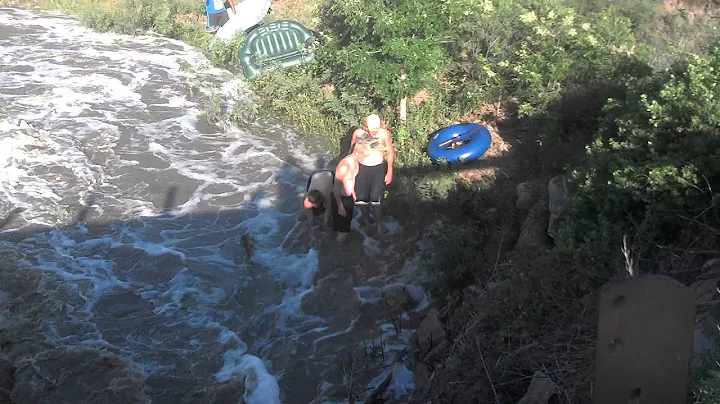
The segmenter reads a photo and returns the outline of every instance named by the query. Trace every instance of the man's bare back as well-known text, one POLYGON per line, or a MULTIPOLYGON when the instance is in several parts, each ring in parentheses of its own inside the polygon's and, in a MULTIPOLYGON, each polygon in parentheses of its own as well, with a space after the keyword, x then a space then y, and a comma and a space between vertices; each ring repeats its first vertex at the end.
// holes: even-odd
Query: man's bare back
POLYGON ((354 155, 348 155, 340 161, 336 169, 335 184, 340 184, 342 188, 338 189, 342 196, 351 196, 354 194, 355 178, 359 169, 359 163, 357 159, 354 155), (339 178, 337 173, 340 173, 339 178))
POLYGON ((355 179, 359 170, 359 160, 368 154, 368 149, 365 145, 361 145, 353 150, 350 154, 341 160, 338 164, 335 171, 334 188, 334 197, 333 199, 336 211, 333 221, 333 229, 339 232, 338 237, 339 242, 344 241, 350 231, 350 224, 352 217, 355 198, 355 179))

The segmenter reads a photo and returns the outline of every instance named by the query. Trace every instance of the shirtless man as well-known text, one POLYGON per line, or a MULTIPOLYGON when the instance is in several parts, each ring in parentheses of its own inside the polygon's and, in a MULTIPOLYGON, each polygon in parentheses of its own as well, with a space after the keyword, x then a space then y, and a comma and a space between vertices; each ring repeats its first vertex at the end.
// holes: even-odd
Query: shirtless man
POLYGON ((365 144, 356 147, 344 158, 338 164, 335 172, 334 183, 334 194, 332 207, 333 213, 333 230, 338 232, 337 241, 343 243, 349 234, 353 213, 355 198, 356 200, 355 187, 356 177, 359 170, 359 161, 367 156, 369 150, 365 144))
POLYGON ((357 199, 356 204, 361 206, 363 224, 369 224, 369 204, 374 205, 374 214, 377 225, 378 234, 382 235, 384 231, 382 215, 381 202, 385 189, 385 185, 389 185, 392 181, 393 175, 394 151, 392 140, 389 130, 381 126, 380 116, 371 113, 366 119, 365 126, 354 130, 351 141, 351 151, 359 144, 365 144, 370 149, 368 155, 359 161, 359 170, 356 181, 355 190, 357 199))
POLYGON ((303 210, 306 217, 305 225, 311 225, 314 221, 314 216, 324 213, 324 224, 325 228, 329 228, 330 224, 330 220, 332 213, 332 197, 334 185, 334 173, 329 170, 320 170, 312 173, 307 182, 306 187, 307 194, 303 202, 303 210))

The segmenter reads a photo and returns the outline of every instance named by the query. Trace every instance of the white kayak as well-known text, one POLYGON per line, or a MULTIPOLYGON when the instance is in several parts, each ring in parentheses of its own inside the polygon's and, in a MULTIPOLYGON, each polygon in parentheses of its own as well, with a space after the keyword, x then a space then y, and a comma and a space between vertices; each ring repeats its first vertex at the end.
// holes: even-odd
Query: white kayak
POLYGON ((229 21, 225 23, 222 27, 218 29, 215 35, 216 37, 226 41, 230 40, 236 33, 245 31, 249 28, 259 23, 266 15, 271 5, 271 0, 245 0, 235 5, 236 14, 233 14, 232 9, 228 7, 227 12, 229 17, 229 21))

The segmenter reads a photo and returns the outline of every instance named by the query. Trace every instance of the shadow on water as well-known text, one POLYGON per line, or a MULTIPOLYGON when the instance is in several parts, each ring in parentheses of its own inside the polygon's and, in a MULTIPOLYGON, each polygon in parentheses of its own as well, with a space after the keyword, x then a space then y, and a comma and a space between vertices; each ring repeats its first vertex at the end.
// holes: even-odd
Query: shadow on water
MULTIPOLYGON (((216 381, 214 377, 225 363, 223 355, 233 348, 232 339, 220 340, 218 334, 230 330, 248 345, 248 352, 271 363, 270 373, 280 377, 282 403, 304 403, 315 398, 324 381, 338 386, 344 383, 336 361, 352 346, 382 336, 381 324, 388 323, 386 303, 361 302, 357 296, 357 287, 376 287, 378 277, 411 282, 400 275, 409 257, 417 251, 414 242, 425 236, 423 225, 440 216, 439 212, 453 212, 459 221, 483 220, 488 233, 521 220, 514 207, 516 183, 529 179, 544 179, 562 172, 567 159, 556 157, 565 150, 572 156, 580 152, 587 140, 550 136, 513 122, 500 127, 502 138, 512 146, 507 154, 482 159, 464 167, 421 166, 396 168, 396 182, 388 188, 391 195, 402 188, 404 200, 415 201, 410 208, 390 204, 390 211, 404 226, 368 248, 368 239, 354 230, 347 246, 339 247, 330 235, 316 229, 305 233, 298 229, 298 218, 307 174, 300 161, 289 155, 276 173, 277 189, 254 192, 241 209, 213 208, 176 216, 176 208, 184 203, 177 196, 189 193, 179 185, 169 184, 158 216, 111 223, 95 214, 96 196, 90 195, 70 225, 49 230, 33 228, 13 230, 22 224, 22 208, 11 209, 0 222, 0 239, 35 247, 34 243, 51 242, 57 231, 83 241, 109 239, 114 242, 105 248, 65 248, 70 257, 54 275, 76 285, 81 298, 97 294, 88 308, 93 312, 86 320, 96 327, 110 351, 153 366, 141 389, 157 403, 204 402, 238 402, 243 391, 242 383, 216 381), (463 184, 444 197, 428 198, 419 187, 396 185, 403 179, 412 184, 447 170, 479 170, 492 167, 505 173, 476 189, 463 184), (273 250, 287 256, 307 254, 312 249, 318 253, 319 267, 306 284, 302 278, 305 268, 289 266, 285 272, 269 267, 273 259, 283 265, 283 256, 270 257, 273 250), (117 278, 113 287, 100 291, 92 283, 82 264, 85 259, 103 259, 112 263, 108 272, 117 278), (251 228, 247 223, 269 212, 278 220, 276 235, 261 223, 251 228), (182 294, 173 288, 185 271, 199 280, 182 294), (467 217, 482 204, 504 210, 500 216, 467 217), (292 312, 292 302, 282 300, 293 294, 297 308, 308 316, 274 310, 263 314, 263 309, 283 308, 292 312), (158 244, 169 249, 150 253, 136 247, 144 242, 158 244), (270 191, 277 197, 278 204, 263 203, 270 191), (211 300, 212 289, 223 291, 211 300), (218 258, 207 252, 217 248, 218 258), (139 238, 127 238, 133 231, 139 238), (84 227, 90 232, 77 232, 84 227)), ((1 341, 0 353, 12 359, 18 342, 53 335, 67 345, 82 345, 87 335, 80 327, 49 331, 47 324, 25 324, 15 341, 1 341)), ((60 398, 64 391, 61 383, 46 380, 40 388, 50 397, 60 398)), ((316 168, 333 168, 341 156, 316 158, 316 168)), ((424 315, 424 307, 405 322, 407 329, 415 328, 424 315)), ((361 393, 339 389, 329 395, 337 400, 361 393)), ((48 256, 29 256, 25 258, 34 265, 48 264, 48 256)), ((492 250, 508 250, 515 243, 511 235, 492 250)), ((66 307, 52 318, 77 319, 66 307)), ((97 402, 113 402, 112 395, 103 392, 97 402)), ((494 254, 486 254, 486 263, 497 262, 494 254)), ((349 135, 341 149, 349 148, 349 135)), ((96 394, 76 391, 72 394, 96 394)), ((47 251, 54 247, 41 245, 47 251)))
MULTIPOLYGON (((57 256, 47 250, 62 249, 66 259, 54 266, 55 280, 73 283, 92 314, 83 321, 92 325, 55 330, 40 322, 18 332, 16 342, 51 335, 63 345, 77 346, 99 334, 109 350, 143 365, 154 364, 142 388, 157 403, 204 402, 237 402, 244 391, 242 385, 231 381, 220 383, 213 378, 226 364, 222 356, 233 348, 231 342, 217 343, 223 329, 234 332, 248 347, 248 353, 268 361, 270 374, 280 377, 282 403, 310 403, 324 382, 342 386, 344 381, 337 360, 362 341, 375 341, 385 333, 380 326, 396 316, 388 311, 387 302, 360 302, 356 288, 384 287, 377 281, 385 276, 387 284, 413 281, 401 273, 408 259, 416 252, 413 243, 425 235, 422 227, 405 220, 403 228, 368 246, 365 236, 354 230, 347 245, 339 248, 332 236, 317 229, 304 233, 297 228, 307 172, 298 173, 299 161, 285 155, 286 162, 276 174, 277 188, 254 193, 241 209, 207 210, 176 216, 177 195, 189 193, 178 184, 169 185, 157 216, 113 223, 94 215, 95 196, 88 197, 71 225, 50 230, 11 230, 22 224, 22 210, 14 209, 3 219, 1 239, 41 250, 37 257, 28 251, 26 258, 32 265, 45 266, 57 256), (273 249, 288 255, 308 254, 312 247, 318 253, 319 267, 304 287, 303 268, 289 266, 285 272, 268 266, 273 249), (261 224, 247 225, 267 212, 278 219, 276 235, 261 224), (82 261, 107 259, 111 264, 107 274, 89 271, 82 261), (113 241, 104 248, 83 246, 88 239, 100 243, 105 238, 113 241), (57 247, 53 239, 75 240, 77 247, 57 247), (270 206, 263 202, 271 190, 280 203, 270 206), (163 251, 143 251, 143 243, 163 246, 163 251), (116 278, 114 286, 99 291, 98 283, 109 282, 116 278), (300 300, 296 309, 284 298, 293 295, 300 300), (201 258, 209 250, 217 250, 218 257, 201 258), (293 310, 302 310, 307 316, 299 318, 293 310), (179 290, 177 284, 184 282, 187 290, 179 290), (219 296, 209 291, 221 289, 219 296)), ((60 398, 70 390, 69 384, 81 376, 63 376, 66 382, 54 381, 39 387, 50 398, 60 398)), ((453 200, 418 200, 414 212, 441 212, 454 206, 453 200)), ((426 309, 421 308, 402 323, 409 332, 421 322, 426 309)), ((431 175, 433 168, 398 169, 397 176, 431 175)), ((62 314, 48 312, 48 318, 59 318, 70 324, 80 320, 65 307, 62 314)), ((12 340, 0 348, 6 356, 19 349, 12 340)), ((327 395, 336 399, 347 397, 341 386, 327 395)), ((74 390, 77 399, 98 392, 74 390)), ((497 165, 501 159, 489 159, 482 164, 497 165)), ((352 394, 362 397, 360 385, 352 394)), ((293 264, 279 255, 275 260, 293 264)), ((373 370, 382 372, 382 364, 373 370)), ((105 402, 115 402, 110 395, 105 402)))
MULTIPOLYGON (((248 346, 248 353, 266 360, 271 374, 280 379, 282 403, 307 403, 316 397, 323 382, 336 386, 326 392, 326 397, 344 398, 343 377, 337 366, 338 358, 363 341, 381 340, 388 331, 380 326, 390 321, 386 302, 374 298, 373 291, 412 281, 402 272, 413 252, 413 242, 422 236, 402 229, 377 243, 354 230, 347 245, 339 248, 330 232, 299 230, 299 216, 307 173, 296 158, 283 155, 284 163, 275 174, 276 188, 253 192, 240 209, 208 208, 182 215, 177 210, 184 202, 176 196, 193 194, 178 184, 169 184, 155 216, 112 222, 97 213, 99 195, 87 197, 69 225, 53 228, 39 228, 25 222, 22 209, 13 209, 3 218, 0 239, 18 245, 26 260, 56 282, 68 284, 74 297, 60 303, 60 311, 37 316, 38 322, 24 325, 11 337, 0 338, 0 356, 19 361, 27 351, 21 345, 46 344, 45 336, 59 346, 98 346, 130 359, 148 372, 141 389, 156 403, 202 402, 237 402, 243 391, 242 383, 215 381, 215 375, 229 363, 224 355, 243 344, 220 336, 233 332, 248 346), (314 273, 301 265, 313 265, 311 260, 304 260, 313 248, 320 264, 314 273), (107 267, 90 268, 94 263, 108 262, 107 267), (273 196, 278 203, 268 203, 273 196)), ((112 383, 86 385, 87 392, 70 386, 83 377, 72 370, 57 376, 46 376, 43 366, 59 366, 46 361, 35 369, 24 369, 16 384, 40 376, 46 380, 35 387, 43 397, 60 400, 70 397, 78 402, 94 394, 97 402, 120 402, 109 393, 100 391, 112 383)), ((425 309, 417 299, 409 303, 409 318, 403 323, 407 333, 422 320, 425 309)), ((365 383, 388 367, 380 362, 366 376, 365 383)), ((13 310, 35 310, 21 304, 13 310)), ((353 394, 365 394, 358 383, 353 394)))

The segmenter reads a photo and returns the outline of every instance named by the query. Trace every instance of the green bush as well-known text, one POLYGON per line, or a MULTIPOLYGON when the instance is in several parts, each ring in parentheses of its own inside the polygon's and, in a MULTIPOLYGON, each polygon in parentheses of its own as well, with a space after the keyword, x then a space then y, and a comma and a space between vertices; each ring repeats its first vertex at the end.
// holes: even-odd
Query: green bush
POLYGON ((691 369, 691 374, 693 401, 694 404, 714 404, 720 402, 720 368, 717 361, 713 360, 709 360, 700 367, 691 369))
POLYGON ((346 130, 342 120, 343 112, 338 109, 345 106, 330 89, 323 89, 318 81, 307 68, 301 66, 296 69, 278 71, 271 74, 267 73, 257 76, 250 84, 256 99, 259 109, 265 113, 281 117, 285 123, 295 126, 299 130, 304 133, 323 137, 326 141, 329 152, 340 153, 340 143, 346 134, 346 130))
POLYGON ((566 241, 575 248, 607 255, 615 247, 625 232, 639 233, 648 240, 663 238, 672 240, 673 233, 664 231, 684 217, 700 221, 713 199, 712 190, 720 189, 720 61, 720 47, 715 46, 710 57, 690 56, 682 63, 652 78, 635 80, 630 86, 626 100, 608 100, 598 135, 592 144, 587 147, 587 155, 583 165, 573 172, 573 181, 577 187, 572 206, 566 241))
POLYGON ((617 82, 619 78, 633 71, 630 67, 643 62, 644 52, 635 42, 630 21, 608 11, 583 15, 558 0, 520 1, 501 0, 471 18, 459 21, 454 35, 457 66, 461 69, 457 76, 460 82, 456 84, 458 102, 471 105, 509 96, 517 99, 520 104, 519 116, 545 115, 568 88, 574 86, 589 86, 617 82), (470 86, 466 85, 468 75, 474 79, 470 86))
POLYGON ((402 97, 434 86, 436 79, 449 61, 441 42, 447 31, 447 24, 444 17, 447 13, 446 3, 433 0, 423 0, 415 1, 401 0, 390 2, 379 0, 352 0, 340 2, 327 2, 322 12, 320 28, 325 42, 318 55, 321 70, 327 73, 335 86, 343 92, 359 91, 361 95, 383 106, 389 104, 396 105, 402 97), (407 74, 407 79, 402 79, 402 73, 407 74))

